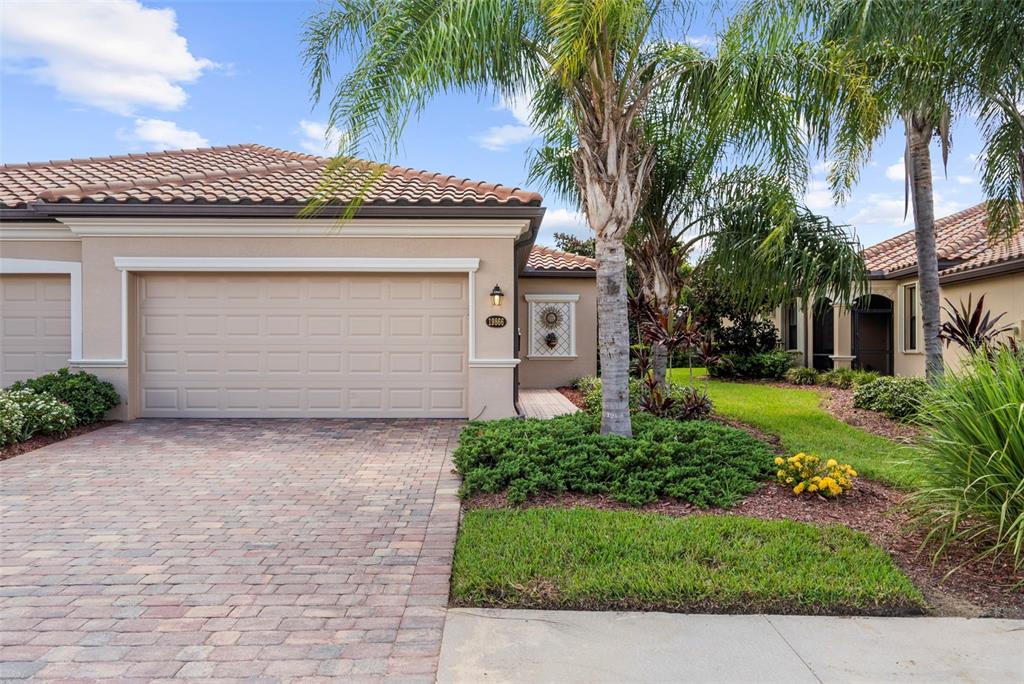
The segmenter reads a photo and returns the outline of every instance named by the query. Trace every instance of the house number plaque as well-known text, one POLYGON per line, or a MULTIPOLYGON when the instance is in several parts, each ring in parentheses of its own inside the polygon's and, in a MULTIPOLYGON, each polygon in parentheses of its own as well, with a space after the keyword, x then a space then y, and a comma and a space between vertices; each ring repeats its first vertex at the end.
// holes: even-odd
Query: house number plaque
POLYGON ((488 327, 495 328, 500 328, 504 327, 507 323, 507 319, 503 316, 499 315, 493 315, 487 317, 485 322, 488 327))

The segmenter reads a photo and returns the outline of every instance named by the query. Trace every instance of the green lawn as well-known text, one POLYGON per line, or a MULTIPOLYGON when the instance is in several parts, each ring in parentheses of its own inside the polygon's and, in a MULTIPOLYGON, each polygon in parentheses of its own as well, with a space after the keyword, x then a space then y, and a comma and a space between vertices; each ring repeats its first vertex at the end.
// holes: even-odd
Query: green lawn
POLYGON ((895 614, 921 612, 923 597, 883 550, 871 544, 866 536, 839 525, 822 527, 787 521, 768 521, 734 516, 693 516, 681 518, 627 511, 604 511, 587 508, 535 508, 531 509, 476 509, 464 515, 456 547, 452 579, 452 600, 455 605, 572 609, 623 609, 701 612, 770 612, 812 614, 895 614))
MULTIPOLYGON (((760 384, 717 381, 708 381, 708 391, 717 413, 744 422, 779 437, 788 452, 809 452, 851 464, 861 475, 897 486, 910 486, 918 479, 918 474, 906 451, 890 440, 868 433, 836 419, 819 406, 821 397, 817 390, 802 388, 783 388, 760 384)), ((688 382, 688 370, 674 369, 673 381, 688 382)))

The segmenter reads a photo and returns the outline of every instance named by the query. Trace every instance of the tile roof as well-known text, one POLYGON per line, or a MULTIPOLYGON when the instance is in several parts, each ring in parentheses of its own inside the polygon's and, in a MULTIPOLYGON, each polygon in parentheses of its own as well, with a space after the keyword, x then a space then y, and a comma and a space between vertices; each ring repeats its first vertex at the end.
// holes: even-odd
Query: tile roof
POLYGON ((585 272, 596 271, 597 263, 596 259, 591 258, 542 246, 534 245, 527 260, 526 271, 572 271, 585 272))
MULTIPOLYGON (((941 276, 963 272, 1011 260, 1024 258, 1024 231, 1009 240, 990 244, 987 233, 986 202, 935 221, 938 258, 949 265, 939 271, 941 276)), ((864 258, 869 271, 885 276, 904 269, 915 268, 917 263, 914 231, 911 230, 865 249, 864 258)))
MULTIPOLYGON (((0 166, 0 208, 23 209, 30 203, 131 203, 304 205, 316 192, 329 159, 252 144, 240 145, 0 166)), ((362 203, 369 205, 479 205, 540 206, 541 195, 515 188, 396 166, 382 166, 380 176, 373 178, 369 163, 363 162, 355 169, 351 188, 359 187, 363 180, 370 183, 362 203)), ((337 204, 350 203, 355 193, 346 187, 337 195, 337 204)))

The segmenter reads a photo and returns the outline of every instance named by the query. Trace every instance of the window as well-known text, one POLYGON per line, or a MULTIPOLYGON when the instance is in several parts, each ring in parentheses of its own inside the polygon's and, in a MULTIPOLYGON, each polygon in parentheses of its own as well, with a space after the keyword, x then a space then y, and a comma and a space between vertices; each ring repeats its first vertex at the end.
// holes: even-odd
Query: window
POLYGON ((798 306, 796 300, 787 305, 783 311, 783 342, 786 350, 800 350, 800 345, 799 325, 800 319, 798 306))
POLYGON ((903 345, 904 351, 918 351, 918 315, 917 284, 905 286, 903 290, 903 345))
POLYGON ((525 298, 529 305, 528 350, 528 358, 535 359, 552 358, 574 358, 576 354, 575 343, 575 305, 580 295, 554 295, 526 294, 525 298))

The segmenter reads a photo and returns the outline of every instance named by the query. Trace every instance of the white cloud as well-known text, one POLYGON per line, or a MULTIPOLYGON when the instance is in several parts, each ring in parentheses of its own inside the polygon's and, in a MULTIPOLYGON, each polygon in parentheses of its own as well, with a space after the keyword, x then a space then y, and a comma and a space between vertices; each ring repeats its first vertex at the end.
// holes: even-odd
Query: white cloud
POLYGON ((962 175, 957 175, 955 178, 958 183, 962 185, 971 185, 976 182, 974 178, 970 176, 962 175))
POLYGON ((300 120, 298 131, 303 137, 299 144, 302 149, 312 154, 322 156, 331 156, 337 154, 345 141, 345 134, 334 126, 329 129, 326 123, 306 120, 300 120))
POLYGON ((694 35, 696 36, 687 35, 685 38, 685 42, 697 48, 703 48, 711 45, 715 43, 715 39, 714 36, 706 35, 694 35))
POLYGON ((131 131, 119 133, 119 137, 141 146, 143 149, 159 151, 165 150, 197 148, 209 146, 209 142, 197 132, 179 128, 176 123, 164 120, 139 118, 134 121, 134 127, 131 131))
POLYGON ((532 98, 530 94, 523 94, 508 98, 503 97, 501 104, 497 109, 506 111, 511 114, 518 123, 497 126, 489 128, 474 138, 484 149, 495 151, 502 151, 511 146, 524 143, 536 137, 536 131, 530 124, 530 117, 531 113, 530 102, 532 98))
MULTIPOLYGON (((847 222, 857 227, 864 226, 911 226, 913 221, 913 209, 909 205, 904 219, 904 200, 902 195, 897 196, 881 193, 870 193, 865 200, 851 203, 851 210, 859 207, 847 222)), ((965 204, 946 198, 942 193, 934 192, 934 214, 937 219, 965 208, 965 204)))
POLYGON ((887 166, 885 172, 887 178, 894 181, 904 181, 906 176, 905 165, 905 161, 902 156, 897 163, 887 166))
POLYGON ((538 243, 550 245, 554 244, 553 235, 556 232, 571 234, 581 238, 591 238, 593 234, 590 229, 585 217, 581 212, 564 208, 553 208, 546 211, 537 240, 538 243))
POLYGON ((101 2, 49 2, 4 0, 0 36, 4 44, 4 59, 12 70, 29 75, 53 87, 65 98, 128 116, 142 106, 175 111, 185 104, 188 96, 181 84, 192 83, 215 64, 192 55, 185 38, 178 34, 175 12, 170 9, 151 9, 134 0, 105 0, 101 2))
POLYGON ((812 179, 808 186, 807 190, 804 197, 804 203, 807 208, 815 212, 820 212, 824 210, 831 209, 835 206, 833 195, 826 180, 812 179))

